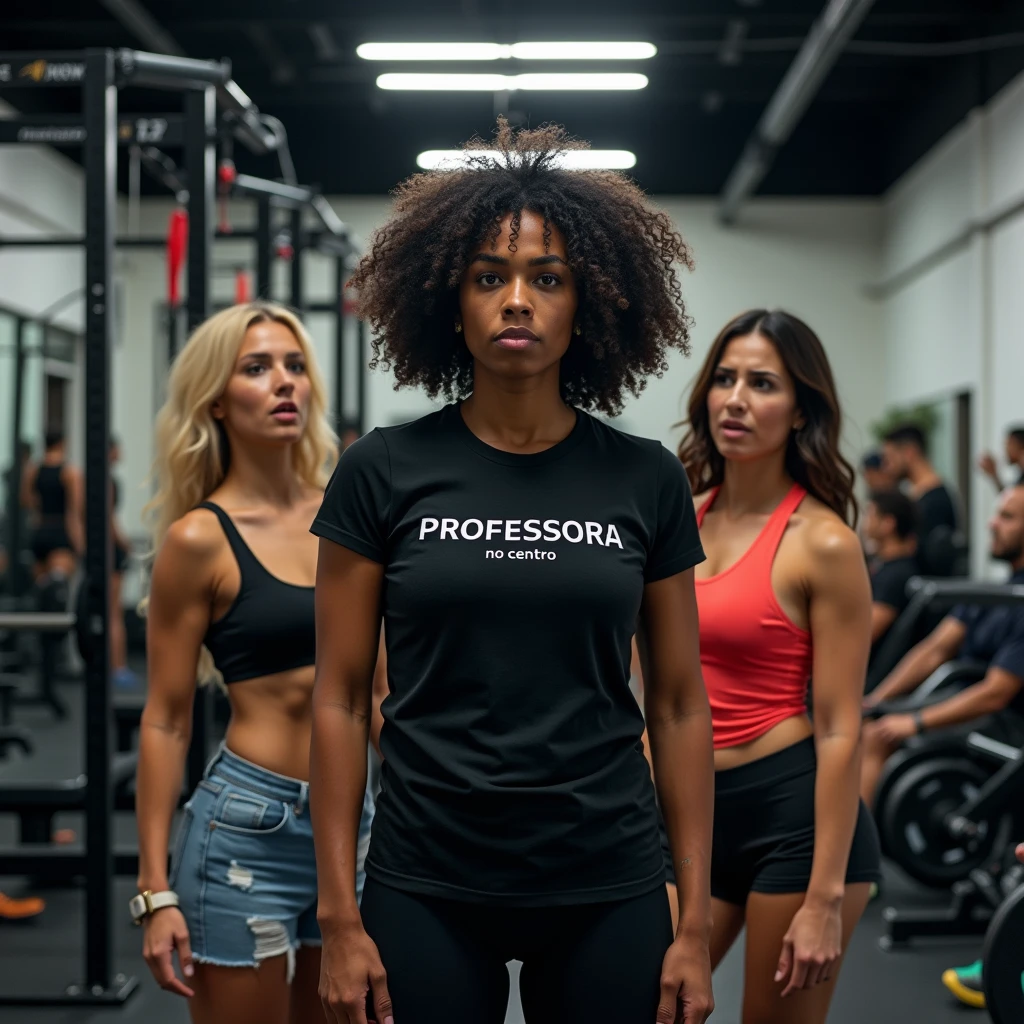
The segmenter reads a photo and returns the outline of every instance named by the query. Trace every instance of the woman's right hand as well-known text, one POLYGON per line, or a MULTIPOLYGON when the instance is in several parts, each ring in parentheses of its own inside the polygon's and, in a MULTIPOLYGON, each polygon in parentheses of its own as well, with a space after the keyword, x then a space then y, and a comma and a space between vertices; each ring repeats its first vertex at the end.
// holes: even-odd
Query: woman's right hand
POLYGON ((188 929, 184 916, 177 907, 168 907, 157 911, 145 920, 143 925, 144 933, 143 955, 155 979, 164 990, 190 999, 195 993, 175 975, 173 960, 173 953, 176 948, 182 975, 187 979, 193 977, 194 969, 188 929))
POLYGON ((394 1024, 392 1006, 386 983, 386 974, 376 945, 359 922, 335 932, 324 929, 319 990, 327 1019, 332 1024, 369 1024, 366 1012, 367 994, 371 992, 376 1024, 394 1024))

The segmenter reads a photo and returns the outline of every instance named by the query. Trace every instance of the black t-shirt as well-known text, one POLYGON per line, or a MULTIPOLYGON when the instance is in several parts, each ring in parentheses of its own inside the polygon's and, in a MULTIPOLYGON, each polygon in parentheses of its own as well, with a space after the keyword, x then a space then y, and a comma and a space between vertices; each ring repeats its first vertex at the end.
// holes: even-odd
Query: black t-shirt
MULTIPOLYGON (((910 556, 875 562, 872 567, 871 584, 873 602, 886 605, 896 610, 897 618, 910 602, 906 592, 908 581, 916 575, 920 575, 921 570, 916 557, 910 556)), ((891 626, 873 643, 871 653, 872 657, 884 641, 891 626)))
POLYGON ((581 411, 570 435, 549 450, 529 455, 502 452, 477 439, 455 404, 410 424, 373 431, 345 450, 311 530, 385 566, 383 602, 390 694, 383 704, 382 783, 366 866, 367 875, 401 890, 478 902, 547 905, 618 900, 650 891, 663 884, 654 789, 642 748, 643 717, 629 688, 630 649, 645 584, 687 570, 703 559, 690 490, 681 463, 658 443, 622 434, 581 411))
POLYGON ((918 516, 918 536, 924 541, 937 527, 945 526, 954 532, 958 527, 958 517, 955 499, 946 484, 940 484, 934 488, 921 494, 916 501, 918 516))
MULTIPOLYGON (((1024 682, 1024 605, 977 606, 958 605, 949 613, 967 627, 966 636, 958 656, 964 659, 982 661, 990 667, 1001 668, 1024 682)), ((1014 699, 1013 706, 1018 711, 1024 714, 1024 690, 1014 699)), ((1024 569, 1014 574, 1009 582, 1015 584, 1024 584, 1024 569)))

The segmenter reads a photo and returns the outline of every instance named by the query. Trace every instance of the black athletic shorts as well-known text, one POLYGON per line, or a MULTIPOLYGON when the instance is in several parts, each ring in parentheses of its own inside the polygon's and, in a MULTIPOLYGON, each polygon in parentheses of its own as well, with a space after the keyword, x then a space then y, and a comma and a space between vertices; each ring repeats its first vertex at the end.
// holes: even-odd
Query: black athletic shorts
POLYGON ((62 523, 48 524, 44 523, 34 531, 31 544, 33 554, 37 561, 42 562, 53 552, 59 550, 72 550, 72 545, 65 527, 62 523))
MULTIPOLYGON (((521 960, 520 992, 525 1018, 531 1024, 653 1024, 657 1014, 663 958, 672 941, 670 909, 664 885, 647 894, 613 902, 539 907, 498 906, 457 901, 401 891, 367 877, 360 907, 364 926, 380 952, 397 1024, 504 1024, 510 984, 507 961, 521 960)), ((374 1020, 372 1000, 369 996, 367 1017, 374 1020)))
MULTIPOLYGON (((814 852, 816 756, 813 736, 757 761, 715 773, 715 798, 710 890, 716 899, 744 906, 751 891, 770 894, 804 892, 808 889, 814 852)), ((861 802, 846 875, 847 884, 880 881, 880 848, 874 820, 861 802)), ((667 881, 676 883, 665 827, 661 829, 667 881)))

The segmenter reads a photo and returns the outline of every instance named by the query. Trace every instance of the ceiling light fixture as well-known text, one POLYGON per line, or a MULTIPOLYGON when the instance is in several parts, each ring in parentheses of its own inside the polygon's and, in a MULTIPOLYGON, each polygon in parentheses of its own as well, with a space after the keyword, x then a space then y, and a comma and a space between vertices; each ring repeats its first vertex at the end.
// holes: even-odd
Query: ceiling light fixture
POLYGON ((648 83, 647 76, 635 73, 531 73, 515 75, 475 74, 387 73, 377 77, 378 88, 389 90, 450 91, 475 91, 498 92, 522 90, 541 91, 584 90, 637 90, 645 88, 648 83))
POLYGON ((361 59, 381 61, 487 61, 503 59, 538 60, 636 60, 649 59, 657 55, 657 49, 653 44, 645 42, 595 42, 526 42, 509 45, 493 43, 363 43, 355 51, 361 59))
MULTIPOLYGON (((579 170, 613 169, 624 170, 635 166, 636 158, 634 153, 624 150, 571 150, 563 151, 554 158, 555 165, 566 169, 579 170)), ((500 159, 501 153, 492 150, 467 152, 463 150, 431 150, 420 153, 416 160, 417 166, 425 170, 446 169, 457 169, 467 165, 472 156, 483 156, 500 159)))

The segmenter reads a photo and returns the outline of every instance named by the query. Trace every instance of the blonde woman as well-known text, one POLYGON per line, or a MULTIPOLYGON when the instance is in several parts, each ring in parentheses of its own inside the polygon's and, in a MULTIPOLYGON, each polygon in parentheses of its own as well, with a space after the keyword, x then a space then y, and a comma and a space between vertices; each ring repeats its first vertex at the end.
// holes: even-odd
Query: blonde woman
MULTIPOLYGON (((321 940, 316 920, 316 874, 308 801, 308 771, 315 647, 314 594, 318 546, 310 531, 337 448, 325 414, 325 393, 307 333, 291 312, 264 302, 230 307, 201 324, 175 362, 156 430, 158 492, 151 506, 156 551, 148 611, 148 699, 142 718, 137 789, 140 896, 132 900, 132 915, 143 925, 145 958, 161 987, 188 998, 194 1024, 282 1024, 323 1019, 317 992, 321 940), (197 675, 201 682, 218 678, 226 687, 232 710, 225 742, 186 806, 167 873, 168 842, 188 748, 197 675)), ((366 798, 361 833, 367 835, 373 805, 366 798)))

